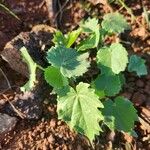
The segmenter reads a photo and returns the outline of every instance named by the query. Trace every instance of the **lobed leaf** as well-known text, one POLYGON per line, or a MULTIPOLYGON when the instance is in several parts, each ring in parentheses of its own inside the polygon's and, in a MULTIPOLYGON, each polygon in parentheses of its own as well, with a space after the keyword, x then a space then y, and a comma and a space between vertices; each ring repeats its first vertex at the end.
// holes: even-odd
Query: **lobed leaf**
POLYGON ((104 115, 104 121, 107 126, 112 130, 114 130, 116 129, 120 131, 128 132, 132 132, 132 131, 134 127, 134 122, 137 121, 138 121, 138 117, 137 112, 132 103, 127 99, 119 96, 120 97, 115 98, 114 102, 111 100, 107 100, 102 104, 104 104, 104 108, 102 110, 102 115, 104 115))
POLYGON ((82 73, 85 73, 90 65, 87 59, 88 59, 89 55, 90 54, 86 53, 79 55, 77 51, 74 49, 70 48, 66 48, 63 46, 54 46, 56 47, 51 47, 47 53, 47 59, 50 64, 55 67, 60 69, 60 73, 61 72, 63 76, 70 78, 71 77, 80 76, 84 74, 82 73))
POLYGON ((131 72, 136 72, 138 76, 147 75, 148 71, 147 73, 147 70, 145 63, 145 60, 139 57, 140 56, 132 55, 129 60, 128 71, 131 72))
MULTIPOLYGON (((120 72, 125 70, 128 62, 128 54, 126 50, 121 44, 117 43, 113 43, 110 47, 106 47, 99 50, 97 54, 97 61, 100 65, 104 66, 103 69, 107 68, 111 69, 114 74, 119 74, 120 72)), ((104 70, 103 72, 105 72, 104 70)))
POLYGON ((74 129, 78 132, 85 135, 86 136, 92 141, 95 137, 95 135, 98 135, 101 130, 99 123, 103 118, 98 109, 99 108, 103 108, 103 106, 101 102, 99 100, 98 96, 94 93, 94 89, 88 87, 90 86, 90 85, 86 83, 80 82, 77 86, 75 91, 73 88, 70 88, 70 92, 68 92, 66 96, 60 97, 58 99, 58 105, 57 110, 59 119, 62 119, 69 124, 70 127, 74 129))
POLYGON ((122 32, 127 29, 129 29, 129 26, 125 19, 123 15, 122 15, 117 12, 113 13, 110 13, 106 14, 103 18, 102 24, 102 28, 106 30, 107 32, 112 33, 118 33, 118 34, 122 32))
POLYGON ((87 38, 82 40, 77 47, 78 51, 84 51, 89 49, 96 48, 98 46, 100 39, 100 28, 98 23, 98 19, 94 18, 93 19, 89 18, 89 19, 85 21, 85 22, 80 25, 83 31, 84 32, 89 34, 87 38))

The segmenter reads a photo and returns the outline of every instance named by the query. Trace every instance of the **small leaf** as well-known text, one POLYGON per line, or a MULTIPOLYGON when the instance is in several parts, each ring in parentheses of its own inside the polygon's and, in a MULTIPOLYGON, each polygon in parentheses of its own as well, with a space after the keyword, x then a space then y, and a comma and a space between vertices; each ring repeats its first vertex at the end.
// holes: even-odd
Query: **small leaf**
POLYGON ((64 34, 60 31, 59 30, 55 32, 57 33, 54 34, 53 42, 56 44, 54 45, 59 45, 66 46, 68 48, 72 46, 73 43, 74 45, 74 43, 80 34, 81 32, 81 28, 78 29, 73 31, 72 31, 67 34, 63 35, 64 34))
POLYGON ((99 75, 94 82, 95 87, 96 91, 104 91, 105 95, 108 96, 114 96, 120 92, 122 85, 120 80, 120 76, 118 75, 108 75, 102 74, 104 75, 99 75))
POLYGON ((95 34, 93 34, 91 35, 87 38, 81 41, 77 46, 77 50, 79 51, 83 51, 91 49, 96 47, 97 45, 96 41, 96 37, 95 34))
POLYGON ((104 16, 102 23, 102 28, 109 32, 110 33, 120 33, 125 31, 123 30, 129 29, 129 25, 128 24, 124 18, 125 17, 117 12, 114 13, 109 13, 104 16))
POLYGON ((94 89, 88 87, 90 86, 90 85, 86 83, 80 82, 77 86, 75 91, 72 87, 70 90, 70 92, 68 92, 66 96, 58 98, 58 105, 57 110, 59 119, 62 119, 69 124, 70 127, 74 129, 78 132, 87 136, 90 140, 91 142, 95 137, 95 135, 99 135, 99 131, 101 131, 101 129, 99 125, 99 122, 104 119, 103 118, 100 114, 98 108, 103 108, 103 106, 101 102, 99 100, 97 95, 95 94, 94 89))
POLYGON ((128 71, 131 72, 136 72, 138 76, 147 75, 148 71, 147 73, 147 70, 145 63, 145 60, 139 57, 140 56, 132 55, 129 60, 128 71))
POLYGON ((67 41, 65 37, 61 31, 57 30, 54 35, 53 41, 55 45, 61 45, 64 46, 62 45, 66 46, 67 45, 67 41))
POLYGON ((71 44, 74 44, 75 40, 76 41, 82 30, 80 28, 76 30, 75 30, 71 32, 70 32, 66 35, 67 43, 66 47, 69 48, 73 45, 71 44))
POLYGON ((104 108, 102 110, 102 115, 106 116, 105 117, 105 123, 111 130, 115 130, 116 129, 120 131, 128 132, 132 132, 132 131, 134 127, 134 122, 137 121, 138 121, 138 117, 137 112, 132 103, 127 99, 123 97, 119 97, 115 98, 114 102, 110 100, 106 100, 104 103, 104 108))
POLYGON ((100 28, 98 23, 98 19, 95 18, 91 19, 89 17, 89 19, 85 21, 85 22, 80 25, 83 31, 83 32, 88 33, 88 37, 87 38, 82 40, 77 47, 78 51, 83 51, 88 50, 94 48, 96 48, 98 46, 100 39, 100 28))
POLYGON ((89 55, 90 54, 86 53, 79 55, 77 51, 74 49, 70 48, 66 48, 62 46, 58 46, 54 47, 51 47, 47 53, 47 58, 48 62, 54 66, 54 67, 59 68, 62 75, 69 78, 72 77, 84 75, 82 74, 85 73, 90 65, 87 59, 89 55))
POLYGON ((125 70, 128 62, 128 54, 126 50, 121 44, 117 43, 113 43, 110 47, 105 47, 99 50, 97 54, 97 62, 101 65, 105 67, 110 68, 114 74, 119 74, 120 72, 125 70))
POLYGON ((45 79, 47 82, 48 83, 55 88, 58 88, 68 85, 68 81, 66 77, 65 77, 61 74, 59 69, 51 66, 49 66, 49 67, 45 69, 44 75, 45 79))
POLYGON ((23 92, 32 90, 35 86, 36 80, 36 74, 37 64, 33 61, 26 48, 24 47, 23 47, 20 49, 21 53, 21 54, 24 60, 27 64, 29 71, 29 80, 22 88, 21 86, 21 91, 23 91, 23 92))
POLYGON ((95 32, 96 28, 99 27, 98 23, 98 19, 94 18, 88 18, 86 21, 81 23, 80 26, 83 30, 83 32, 87 32, 91 33, 95 32))

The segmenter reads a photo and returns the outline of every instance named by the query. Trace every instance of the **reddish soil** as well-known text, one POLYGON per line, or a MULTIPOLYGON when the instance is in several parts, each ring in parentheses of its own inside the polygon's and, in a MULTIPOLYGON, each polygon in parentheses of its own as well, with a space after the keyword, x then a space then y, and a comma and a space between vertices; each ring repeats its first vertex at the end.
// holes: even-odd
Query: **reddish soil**
MULTIPOLYGON (((133 0, 131 1, 127 0, 126 3, 133 11, 136 17, 136 21, 132 23, 130 15, 123 9, 119 11, 124 14, 132 26, 132 31, 129 33, 125 33, 121 36, 122 42, 129 51, 131 53, 137 53, 147 60, 148 75, 142 78, 138 78, 133 74, 126 73, 127 83, 120 95, 123 95, 132 101, 137 109, 141 120, 136 125, 135 130, 138 135, 137 139, 118 133, 113 133, 108 130, 105 135, 96 138, 95 144, 94 144, 97 150, 101 149, 105 150, 111 148, 124 149, 128 146, 131 146, 133 150, 140 149, 146 150, 150 149, 150 73, 150 56, 146 53, 150 52, 150 36, 148 27, 142 15, 143 10, 142 3, 150 11, 150 0, 133 0)), ((0 144, 0 149, 6 150, 9 149, 13 150, 20 149, 33 149, 46 150, 50 149, 63 150, 87 150, 92 148, 87 139, 82 136, 77 134, 69 129, 69 127, 63 122, 57 119, 55 98, 50 95, 48 99, 44 101, 44 108, 43 117, 37 121, 29 121, 18 118, 18 123, 14 130, 4 137, 0 144)), ((33 26, 37 24, 46 24, 50 25, 49 14, 44 0, 30 0, 30 3, 26 0, 5 0, 4 4, 14 12, 21 19, 18 20, 7 13, 3 10, 0 10, 0 51, 2 51, 6 43, 21 32, 24 31, 30 31, 33 26)), ((85 2, 77 0, 73 0, 65 4, 63 0, 59 3, 57 15, 53 18, 58 20, 56 25, 64 32, 76 27, 78 23, 83 17, 87 18, 89 16, 97 16, 101 19, 104 13, 111 11, 113 9, 114 11, 121 8, 116 4, 111 5, 111 6, 99 4, 95 5, 89 4, 85 2)), ((24 83, 24 77, 12 70, 7 63, 0 59, 1 68, 7 77, 12 87, 12 90, 10 90, 3 75, 0 74, 0 99, 5 101, 12 100, 17 92, 19 91, 19 87, 24 83)), ((112 38, 108 39, 108 43, 117 39, 112 38)))

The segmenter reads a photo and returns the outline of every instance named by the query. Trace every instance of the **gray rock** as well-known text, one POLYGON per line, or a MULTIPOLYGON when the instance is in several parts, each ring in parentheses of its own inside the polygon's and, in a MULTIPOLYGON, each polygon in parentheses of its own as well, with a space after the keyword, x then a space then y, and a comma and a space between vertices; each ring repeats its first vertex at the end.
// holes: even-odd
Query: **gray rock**
POLYGON ((17 119, 14 117, 8 116, 10 115, 0 113, 0 136, 9 132, 14 129, 15 126, 17 122, 17 119))
POLYGON ((17 36, 9 42, 6 45, 1 53, 1 57, 6 61, 8 62, 11 68, 21 74, 22 76, 29 77, 29 72, 27 66, 27 65, 23 60, 21 55, 20 48, 24 46, 26 47, 30 55, 34 61, 42 66, 44 66, 46 63, 43 57, 45 54, 44 52, 45 48, 50 47, 51 48, 54 29, 49 26, 43 25, 36 25, 38 26, 34 26, 31 32, 22 32, 17 36), (44 48, 44 49, 42 48, 43 46, 44 48))
POLYGON ((25 92, 24 94, 16 95, 13 101, 11 101, 12 105, 8 104, 3 108, 5 113, 10 114, 13 116, 21 116, 25 119, 39 119, 41 117, 42 111, 42 101, 35 93, 31 92, 25 92))

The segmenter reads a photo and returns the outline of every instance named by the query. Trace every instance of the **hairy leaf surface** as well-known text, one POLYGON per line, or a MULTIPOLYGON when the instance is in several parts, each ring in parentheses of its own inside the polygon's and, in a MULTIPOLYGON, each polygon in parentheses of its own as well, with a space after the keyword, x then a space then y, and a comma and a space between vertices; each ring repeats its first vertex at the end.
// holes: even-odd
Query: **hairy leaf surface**
POLYGON ((68 92, 66 96, 60 97, 58 99, 58 106, 57 110, 59 119, 62 119, 69 124, 70 127, 74 129, 78 132, 87 136, 90 140, 91 142, 94 138, 96 134, 97 136, 101 130, 99 123, 103 118, 98 109, 99 108, 103 108, 103 106, 101 102, 99 100, 97 95, 95 94, 94 89, 88 87, 90 86, 90 85, 86 83, 80 82, 77 86, 75 91, 72 87, 70 90, 70 92, 68 92))
POLYGON ((48 62, 54 66, 54 67, 59 68, 62 75, 69 78, 72 77, 84 75, 82 74, 85 73, 90 65, 87 59, 89 55, 90 54, 86 53, 79 55, 77 51, 74 49, 70 48, 66 48, 62 46, 55 46, 57 47, 52 47, 47 53, 47 58, 48 62))

